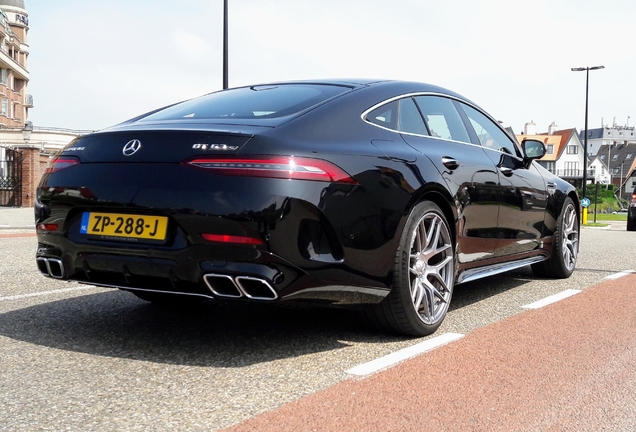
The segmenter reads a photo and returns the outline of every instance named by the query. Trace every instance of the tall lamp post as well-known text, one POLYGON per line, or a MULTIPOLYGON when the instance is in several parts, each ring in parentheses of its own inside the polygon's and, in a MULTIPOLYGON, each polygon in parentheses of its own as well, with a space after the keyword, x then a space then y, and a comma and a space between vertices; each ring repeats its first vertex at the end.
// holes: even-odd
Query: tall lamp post
POLYGON ((592 70, 604 69, 604 66, 600 66, 571 68, 572 71, 586 71, 586 82, 585 105, 585 123, 584 146, 584 162, 583 177, 582 194, 585 199, 586 195, 587 175, 588 151, 588 104, 589 82, 589 71, 592 70))
POLYGON ((228 0, 224 0, 224 4, 223 33, 223 90, 228 88, 228 27, 228 0))

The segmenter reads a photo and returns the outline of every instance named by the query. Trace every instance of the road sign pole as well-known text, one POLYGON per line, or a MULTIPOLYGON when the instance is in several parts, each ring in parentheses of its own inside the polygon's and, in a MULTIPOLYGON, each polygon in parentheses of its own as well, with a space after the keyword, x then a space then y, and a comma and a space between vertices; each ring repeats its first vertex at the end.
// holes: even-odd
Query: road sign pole
POLYGON ((595 195, 595 199, 594 216, 594 223, 598 222, 597 221, 597 205, 598 199, 599 183, 596 183, 595 195))
POLYGON ((590 200, 586 197, 584 197, 581 201, 581 205, 583 208, 582 217, 582 221, 583 225, 587 224, 588 214, 588 212, 587 207, 591 204, 590 200))

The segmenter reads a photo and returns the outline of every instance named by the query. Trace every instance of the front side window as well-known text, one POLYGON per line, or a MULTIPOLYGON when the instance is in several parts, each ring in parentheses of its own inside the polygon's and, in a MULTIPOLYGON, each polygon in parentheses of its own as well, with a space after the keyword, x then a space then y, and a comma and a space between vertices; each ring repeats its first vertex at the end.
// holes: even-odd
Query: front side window
POLYGON ((519 156, 515 145, 508 135, 491 120, 483 114, 472 107, 464 104, 461 104, 482 146, 513 155, 519 156))
POLYGON ((423 116, 431 136, 444 139, 469 143, 471 142, 467 131, 460 116, 451 100, 443 97, 435 96, 417 96, 415 100, 419 109, 423 116))

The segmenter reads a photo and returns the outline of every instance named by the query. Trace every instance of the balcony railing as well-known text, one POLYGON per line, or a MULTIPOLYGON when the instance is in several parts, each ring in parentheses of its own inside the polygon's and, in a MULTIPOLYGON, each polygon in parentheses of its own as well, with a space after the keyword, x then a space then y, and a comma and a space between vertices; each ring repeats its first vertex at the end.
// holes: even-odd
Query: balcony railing
MULTIPOLYGON (((556 170, 556 172, 552 171, 554 173, 559 177, 566 178, 583 178, 583 169, 566 169, 564 170, 556 170)), ((588 170, 587 175, 588 179, 595 177, 595 170, 588 170)))
POLYGON ((563 170, 557 170, 556 176, 561 177, 566 177, 570 178, 575 177, 581 177, 582 179, 583 174, 583 170, 579 169, 567 169, 563 170))

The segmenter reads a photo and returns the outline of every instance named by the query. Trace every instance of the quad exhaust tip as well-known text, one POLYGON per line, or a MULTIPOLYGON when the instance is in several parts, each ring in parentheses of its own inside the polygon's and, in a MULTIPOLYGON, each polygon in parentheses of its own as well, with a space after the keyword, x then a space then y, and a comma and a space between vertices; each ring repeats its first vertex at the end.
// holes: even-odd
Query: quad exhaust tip
POLYGON ((64 266, 61 260, 57 258, 38 257, 36 261, 39 270, 43 275, 57 279, 62 279, 65 277, 65 273, 64 266))
POLYGON ((232 298, 236 299, 244 297, 253 300, 259 300, 270 301, 278 299, 278 295, 270 283, 263 279, 249 276, 239 276, 233 277, 228 275, 210 274, 205 274, 203 278, 207 286, 215 296, 225 298, 232 298))

